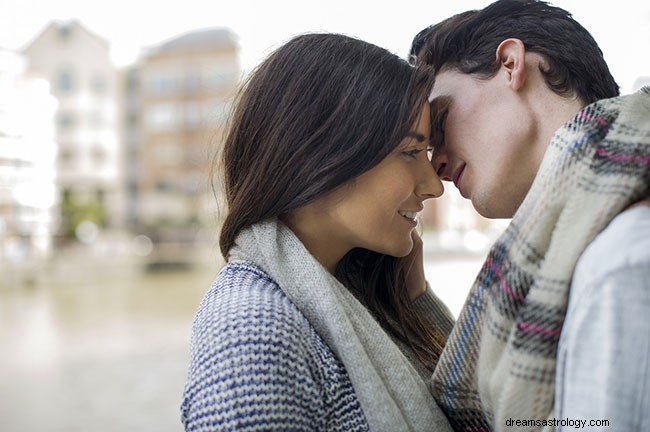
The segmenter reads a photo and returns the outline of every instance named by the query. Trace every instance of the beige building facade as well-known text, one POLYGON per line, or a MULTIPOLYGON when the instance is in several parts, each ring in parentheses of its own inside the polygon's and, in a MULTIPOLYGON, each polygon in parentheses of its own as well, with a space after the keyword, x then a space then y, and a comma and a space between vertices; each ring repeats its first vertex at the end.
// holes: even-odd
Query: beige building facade
POLYGON ((137 171, 138 221, 141 226, 157 229, 169 229, 210 225, 214 225, 215 198, 212 193, 209 176, 215 152, 220 148, 226 122, 241 75, 238 56, 238 47, 234 34, 223 28, 209 28, 186 33, 147 50, 138 62, 135 74, 138 101, 130 104, 139 107, 139 149, 133 153, 141 154, 137 171))
POLYGON ((27 61, 27 74, 49 81, 52 95, 59 101, 55 119, 55 135, 58 145, 57 170, 57 183, 61 196, 62 220, 62 234, 70 235, 77 225, 85 220, 103 227, 118 228, 123 225, 124 213, 124 194, 123 161, 119 139, 119 117, 117 72, 111 60, 108 42, 87 29, 77 21, 56 21, 49 24, 23 51, 27 61))

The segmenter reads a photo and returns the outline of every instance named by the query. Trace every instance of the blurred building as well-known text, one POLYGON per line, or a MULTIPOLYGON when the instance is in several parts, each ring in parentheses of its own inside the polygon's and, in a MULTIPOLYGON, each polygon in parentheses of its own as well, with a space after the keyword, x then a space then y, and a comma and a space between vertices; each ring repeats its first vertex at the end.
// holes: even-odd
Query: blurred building
POLYGON ((7 271, 6 265, 20 266, 39 263, 50 255, 52 234, 57 224, 56 207, 58 203, 55 178, 56 144, 54 138, 53 124, 57 102, 49 93, 49 86, 46 81, 26 78, 24 74, 26 60, 16 52, 0 50, 0 264, 5 265, 1 272, 7 271))
POLYGON ((155 236, 181 236, 185 233, 195 234, 197 227, 215 224, 215 198, 210 187, 209 173, 213 162, 214 153, 220 148, 226 121, 241 75, 238 56, 238 46, 233 33, 224 28, 210 28, 187 33, 150 48, 142 55, 139 62, 125 77, 125 85, 129 93, 125 98, 125 141, 130 159, 139 162, 127 170, 132 191, 136 187, 132 222, 155 236))
POLYGON ((61 195, 62 229, 64 234, 73 235, 75 229, 84 221, 105 227, 120 227, 123 223, 123 197, 124 185, 121 148, 118 138, 118 94, 116 70, 111 61, 108 42, 88 30, 77 21, 56 22, 49 24, 23 51, 28 61, 27 72, 36 77, 43 78, 49 82, 51 91, 59 103, 55 121, 56 139, 58 143, 57 180, 61 195))
POLYGON ((643 87, 650 86, 650 76, 641 76, 636 79, 633 85, 632 92, 636 92, 637 91, 643 87))
POLYGON ((125 222, 128 230, 139 231, 138 214, 139 205, 138 184, 140 176, 141 156, 141 132, 140 128, 141 120, 141 98, 138 66, 129 66, 120 72, 119 80, 121 88, 120 94, 121 118, 121 127, 120 131, 124 157, 125 203, 125 222))

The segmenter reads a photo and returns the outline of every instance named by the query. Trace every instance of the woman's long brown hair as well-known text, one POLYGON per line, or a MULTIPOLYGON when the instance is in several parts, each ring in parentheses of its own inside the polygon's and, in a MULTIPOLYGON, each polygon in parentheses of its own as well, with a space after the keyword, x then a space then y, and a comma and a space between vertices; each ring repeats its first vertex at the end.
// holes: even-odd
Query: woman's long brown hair
MULTIPOLYGON (((222 154, 222 172, 228 211, 222 227, 219 244, 225 259, 241 230, 266 219, 282 216, 340 187, 375 166, 397 147, 420 115, 432 84, 433 74, 426 70, 415 68, 387 50, 351 37, 335 34, 306 34, 294 38, 274 52, 253 71, 243 86, 236 100, 222 154)), ((346 255, 337 267, 337 277, 370 309, 381 324, 394 335, 410 345, 424 364, 430 368, 435 365, 446 338, 416 313, 406 291, 403 260, 362 249, 355 249, 346 255)))

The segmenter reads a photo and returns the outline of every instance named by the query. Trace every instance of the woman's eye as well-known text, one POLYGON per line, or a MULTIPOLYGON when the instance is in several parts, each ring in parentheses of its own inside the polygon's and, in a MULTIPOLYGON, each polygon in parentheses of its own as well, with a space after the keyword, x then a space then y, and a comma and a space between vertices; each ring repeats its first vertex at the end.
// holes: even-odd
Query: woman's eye
POLYGON ((402 154, 409 157, 415 157, 424 150, 420 149, 413 149, 411 150, 403 151, 402 154))

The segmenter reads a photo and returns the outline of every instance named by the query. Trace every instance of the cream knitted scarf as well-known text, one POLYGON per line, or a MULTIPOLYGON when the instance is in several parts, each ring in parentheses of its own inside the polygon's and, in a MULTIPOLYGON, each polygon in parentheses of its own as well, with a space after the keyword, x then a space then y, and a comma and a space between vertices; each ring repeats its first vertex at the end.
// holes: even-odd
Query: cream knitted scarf
POLYGON ((543 422, 553 417, 556 350, 565 314, 572 272, 579 257, 589 243, 618 214, 632 203, 650 195, 650 87, 635 94, 601 101, 587 107, 558 131, 551 142, 532 187, 508 228, 492 248, 474 284, 433 376, 432 390, 456 431, 510 430, 506 423, 509 419, 540 420, 532 427, 517 430, 553 430, 543 422))
POLYGON ((281 288, 286 295, 298 308, 345 366, 360 402, 371 430, 380 432, 419 431, 451 431, 448 422, 435 402, 424 381, 396 345, 363 305, 340 283, 320 265, 288 227, 275 219, 254 225, 243 231, 236 240, 236 245, 231 251, 231 259, 252 262, 261 267, 281 288))

